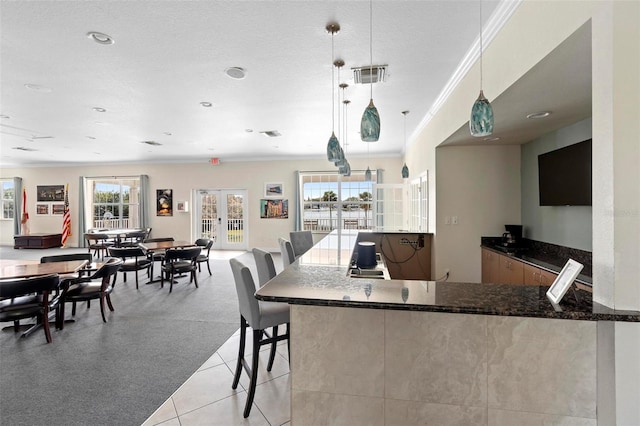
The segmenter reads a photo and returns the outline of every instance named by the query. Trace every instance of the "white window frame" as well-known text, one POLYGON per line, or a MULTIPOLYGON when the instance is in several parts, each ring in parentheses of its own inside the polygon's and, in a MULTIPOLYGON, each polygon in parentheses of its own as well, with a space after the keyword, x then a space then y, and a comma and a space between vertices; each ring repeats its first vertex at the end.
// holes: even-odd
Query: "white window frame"
POLYGON ((2 212, 1 220, 14 220, 16 213, 16 202, 17 194, 15 194, 15 184, 13 179, 1 179, 0 192, 0 201, 2 212), (9 186, 13 193, 10 198, 8 193, 9 193, 9 186), (5 213, 12 213, 7 216, 6 217, 5 213), (6 209, 10 206, 13 207, 8 210, 6 209))
POLYGON ((116 176, 112 177, 91 177, 87 178, 87 193, 90 198, 89 203, 89 208, 87 212, 87 222, 88 228, 110 229, 123 228, 140 228, 141 219, 140 214, 140 203, 141 181, 139 176, 116 176), (96 196, 96 184, 110 184, 118 187, 118 201, 114 202, 95 202, 96 196), (98 218, 94 214, 96 206, 101 206, 106 211, 112 212, 117 210, 119 213, 119 217, 104 215, 98 218), (129 187, 129 202, 125 202, 123 187, 129 187), (122 217, 126 205, 128 206, 129 218, 122 217), (133 181, 133 184, 126 183, 133 181))

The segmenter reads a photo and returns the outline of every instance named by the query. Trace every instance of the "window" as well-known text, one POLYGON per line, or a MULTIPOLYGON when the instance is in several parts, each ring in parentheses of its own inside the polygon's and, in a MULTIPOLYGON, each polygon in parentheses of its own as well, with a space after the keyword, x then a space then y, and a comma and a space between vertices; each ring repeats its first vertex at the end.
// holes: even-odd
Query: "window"
POLYGON ((113 178, 88 178, 89 192, 92 198, 91 203, 91 219, 88 223, 89 228, 107 229, 124 228, 140 228, 140 179, 136 177, 115 177, 113 178))
POLYGON ((329 232, 335 228, 350 229, 373 229, 373 215, 372 211, 373 199, 373 186, 376 179, 375 172, 372 172, 374 181, 364 181, 364 172, 354 173, 348 177, 343 176, 336 172, 300 172, 301 205, 299 208, 302 213, 303 229, 322 232, 329 232))
POLYGON ((15 189, 13 180, 3 180, 2 181, 0 202, 2 203, 2 219, 7 220, 14 219, 15 213, 15 189))

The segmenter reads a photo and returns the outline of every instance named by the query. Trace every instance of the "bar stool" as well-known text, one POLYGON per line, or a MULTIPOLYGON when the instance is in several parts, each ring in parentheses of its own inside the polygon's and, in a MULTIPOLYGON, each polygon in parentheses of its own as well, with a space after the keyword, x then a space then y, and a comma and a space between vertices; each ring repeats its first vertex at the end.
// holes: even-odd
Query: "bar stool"
POLYGON ((289 350, 289 305, 284 303, 258 301, 255 297, 256 287, 249 268, 236 259, 230 259, 229 261, 233 274, 239 303, 240 317, 240 340, 238 358, 232 388, 236 390, 243 368, 250 377, 250 383, 243 415, 245 419, 249 416, 255 394, 257 379, 260 346, 272 344, 267 371, 271 371, 275 355, 275 343, 287 339, 289 350), (253 331, 252 363, 250 367, 244 356, 246 340, 247 327, 251 327, 253 331), (286 324, 286 333, 278 336, 278 326, 282 324, 286 324), (273 334, 269 336, 266 330, 273 327, 273 334))
POLYGON ((279 245, 282 256, 283 267, 285 268, 295 261, 295 257, 292 245, 290 241, 280 237, 278 240, 279 245))
POLYGON ((276 272, 275 267, 272 256, 269 252, 262 250, 258 248, 253 248, 252 252, 253 254, 257 269, 259 281, 259 286, 261 287, 267 282, 276 276, 276 272))
POLYGON ((312 233, 309 229, 304 231, 294 231, 290 232, 290 241, 293 248, 293 251, 296 258, 300 256, 312 248, 313 244, 313 238, 312 233))

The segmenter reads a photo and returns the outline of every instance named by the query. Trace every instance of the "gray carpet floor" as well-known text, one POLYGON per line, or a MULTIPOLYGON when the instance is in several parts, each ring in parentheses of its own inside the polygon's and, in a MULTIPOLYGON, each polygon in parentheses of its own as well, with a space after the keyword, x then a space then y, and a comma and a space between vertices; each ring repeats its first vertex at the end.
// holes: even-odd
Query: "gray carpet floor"
MULTIPOLYGON (((236 292, 228 260, 210 260, 213 276, 209 276, 205 266, 198 275, 199 289, 182 277, 169 295, 167 284, 162 290, 159 283, 146 285, 147 278, 144 270, 140 274, 140 289, 136 291, 134 277, 130 272, 125 283, 120 272, 112 298, 115 311, 107 314, 108 323, 102 323, 98 301, 93 301, 89 309, 79 303, 74 322, 65 324, 64 330, 52 331, 53 343, 47 344, 42 329, 23 339, 12 330, 11 323, 1 323, 0 342, 0 422, 3 426, 16 425, 140 425, 240 327, 236 292)), ((76 252, 86 249, 17 250, 0 246, 0 259, 37 259, 45 255, 76 252)), ((239 259, 250 267, 257 278, 251 252, 240 254, 239 259)), ((71 319, 71 304, 66 306, 66 318, 71 319)))

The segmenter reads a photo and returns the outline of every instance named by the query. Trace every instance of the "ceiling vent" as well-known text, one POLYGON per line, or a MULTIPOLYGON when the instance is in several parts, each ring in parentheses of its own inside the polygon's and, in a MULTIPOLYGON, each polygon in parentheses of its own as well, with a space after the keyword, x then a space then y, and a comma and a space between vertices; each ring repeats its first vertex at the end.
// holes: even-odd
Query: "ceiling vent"
POLYGON ((261 131, 260 133, 268 137, 278 137, 282 135, 276 130, 270 130, 268 131, 261 131))
POLYGON ((141 143, 153 146, 161 146, 162 144, 158 142, 149 140, 147 141, 143 141, 139 142, 141 143))
POLYGON ((18 147, 13 147, 13 149, 18 150, 29 152, 33 152, 38 150, 37 149, 26 147, 20 146, 18 147))
POLYGON ((384 82, 386 79, 386 74, 387 65, 375 65, 373 66, 365 66, 356 68, 352 68, 354 75, 354 80, 355 84, 367 84, 380 82, 384 82))

